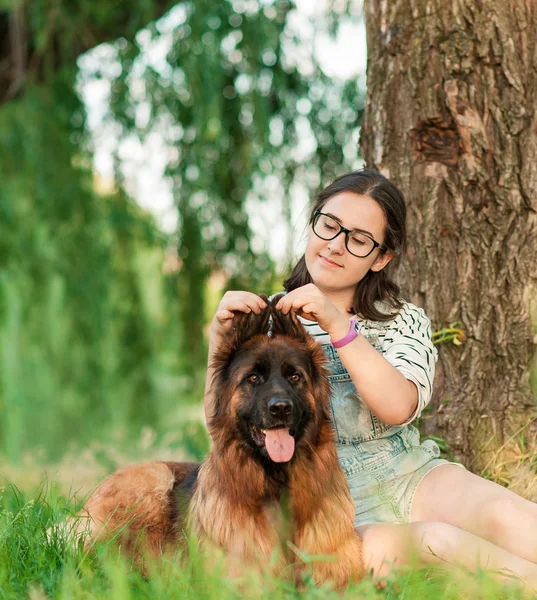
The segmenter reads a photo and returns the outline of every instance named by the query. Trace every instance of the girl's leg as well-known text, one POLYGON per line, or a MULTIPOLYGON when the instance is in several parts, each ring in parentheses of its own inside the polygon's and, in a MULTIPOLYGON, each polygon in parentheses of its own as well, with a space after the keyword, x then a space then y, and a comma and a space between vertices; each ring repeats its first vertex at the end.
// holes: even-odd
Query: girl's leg
POLYGON ((537 505, 519 496, 497 484, 477 476, 463 469, 450 465, 442 465, 428 473, 417 488, 412 506, 411 521, 441 521, 477 535, 510 552, 532 562, 537 562, 537 505))
POLYGON ((412 564, 423 565, 429 564, 444 568, 459 566, 474 572, 480 569, 493 571, 499 578, 512 580, 518 578, 535 591, 537 590, 537 566, 471 533, 445 523, 424 521, 402 525, 384 524, 384 523, 360 526, 356 529, 363 542, 363 553, 366 569, 373 572, 374 577, 385 578, 393 567, 412 564))

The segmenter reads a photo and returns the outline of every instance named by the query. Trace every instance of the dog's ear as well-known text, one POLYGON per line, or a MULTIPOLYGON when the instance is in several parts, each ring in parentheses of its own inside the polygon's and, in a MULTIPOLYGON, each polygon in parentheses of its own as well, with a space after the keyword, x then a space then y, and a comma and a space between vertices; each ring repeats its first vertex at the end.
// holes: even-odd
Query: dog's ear
POLYGON ((267 335, 270 327, 270 320, 271 312, 268 300, 265 295, 260 294, 259 297, 263 299, 267 305, 259 315, 253 312, 247 313, 238 313, 236 319, 236 324, 230 336, 230 341, 233 348, 236 349, 243 345, 248 340, 257 335, 267 335))
POLYGON ((280 335, 284 335, 295 338, 305 342, 309 341, 310 337, 299 320, 294 312, 290 311, 287 315, 276 309, 276 305, 283 295, 284 294, 279 294, 271 300, 271 313, 272 318, 271 329, 271 334, 275 336, 280 335))
POLYGON ((253 312, 247 313, 237 313, 235 317, 233 329, 229 333, 219 348, 215 353, 213 366, 220 370, 226 366, 233 358, 236 351, 250 339, 257 335, 267 335, 270 327, 271 308, 266 296, 259 295, 268 305, 258 314, 253 312))
POLYGON ((259 314, 251 313, 237 313, 233 328, 215 351, 210 365, 214 370, 211 386, 211 390, 214 390, 214 413, 209 420, 209 428, 210 432, 218 417, 222 415, 223 404, 222 399, 225 395, 225 388, 227 377, 227 369, 234 359, 238 350, 250 339, 258 335, 267 335, 270 327, 271 307, 265 295, 259 295, 268 304, 259 314))

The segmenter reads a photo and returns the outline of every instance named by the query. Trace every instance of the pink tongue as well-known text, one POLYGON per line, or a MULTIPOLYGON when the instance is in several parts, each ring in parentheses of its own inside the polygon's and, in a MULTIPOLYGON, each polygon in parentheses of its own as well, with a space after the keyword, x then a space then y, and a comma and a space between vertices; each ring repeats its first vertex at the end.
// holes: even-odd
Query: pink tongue
POLYGON ((295 441, 286 428, 279 429, 272 429, 266 430, 265 443, 267 451, 273 462, 288 462, 292 457, 294 453, 295 441))

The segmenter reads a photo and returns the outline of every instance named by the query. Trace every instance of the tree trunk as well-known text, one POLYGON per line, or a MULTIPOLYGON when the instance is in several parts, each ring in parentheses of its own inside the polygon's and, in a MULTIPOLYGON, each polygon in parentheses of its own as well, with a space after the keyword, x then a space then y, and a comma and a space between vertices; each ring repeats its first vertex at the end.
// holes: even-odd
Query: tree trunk
POLYGON ((409 253, 397 276, 408 299, 425 308, 436 330, 460 321, 467 337, 463 345, 441 344, 432 407, 421 421, 422 433, 443 437, 455 456, 480 475, 484 471, 507 482, 509 465, 516 466, 534 435, 535 402, 529 384, 529 369, 534 353, 537 304, 537 4, 529 0, 365 0, 368 52, 368 99, 361 139, 362 153, 368 165, 381 171, 403 189, 407 200, 409 253))

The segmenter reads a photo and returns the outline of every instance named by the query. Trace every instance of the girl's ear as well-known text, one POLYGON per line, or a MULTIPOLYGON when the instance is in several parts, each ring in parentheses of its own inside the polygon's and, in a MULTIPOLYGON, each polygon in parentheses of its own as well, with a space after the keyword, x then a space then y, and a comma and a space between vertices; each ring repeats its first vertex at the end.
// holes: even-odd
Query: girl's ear
POLYGON ((380 271, 391 261, 393 257, 393 253, 388 250, 377 257, 374 262, 370 268, 370 270, 376 272, 380 271))

